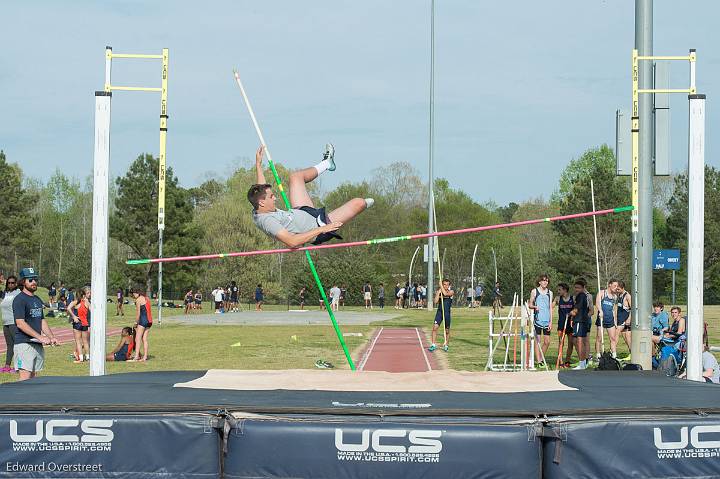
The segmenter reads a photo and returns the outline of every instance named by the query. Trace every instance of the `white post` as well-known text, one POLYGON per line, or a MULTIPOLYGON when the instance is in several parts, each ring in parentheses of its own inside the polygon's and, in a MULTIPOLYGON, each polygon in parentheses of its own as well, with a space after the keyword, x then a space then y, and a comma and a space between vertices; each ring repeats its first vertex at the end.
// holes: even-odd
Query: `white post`
POLYGON ((421 246, 417 246, 410 263, 408 277, 408 284, 412 284, 412 272, 415 259, 419 252, 421 246))
POLYGON ((110 134, 111 92, 99 91, 95 93, 95 137, 94 160, 93 201, 92 249, 92 261, 91 284, 93 299, 91 303, 92 333, 90 337, 90 376, 103 376, 105 372, 106 304, 107 288, 108 250, 108 202, 109 180, 110 134))
POLYGON ((704 194, 705 190, 704 171, 705 166, 704 151, 705 121, 705 102, 706 96, 702 94, 690 94, 689 100, 688 203, 688 281, 687 300, 688 304, 687 327, 687 378, 696 381, 702 381, 701 359, 703 348, 702 342, 703 326, 703 289, 704 267, 704 194))

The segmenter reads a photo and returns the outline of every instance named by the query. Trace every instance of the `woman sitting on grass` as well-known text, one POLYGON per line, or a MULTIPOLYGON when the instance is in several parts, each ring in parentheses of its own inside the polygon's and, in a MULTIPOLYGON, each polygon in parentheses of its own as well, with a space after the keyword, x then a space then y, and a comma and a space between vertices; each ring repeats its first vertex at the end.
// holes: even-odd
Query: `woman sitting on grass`
POLYGON ((106 361, 126 361, 131 358, 134 351, 134 343, 135 329, 131 327, 124 327, 121 332, 121 337, 117 346, 106 357, 106 361))

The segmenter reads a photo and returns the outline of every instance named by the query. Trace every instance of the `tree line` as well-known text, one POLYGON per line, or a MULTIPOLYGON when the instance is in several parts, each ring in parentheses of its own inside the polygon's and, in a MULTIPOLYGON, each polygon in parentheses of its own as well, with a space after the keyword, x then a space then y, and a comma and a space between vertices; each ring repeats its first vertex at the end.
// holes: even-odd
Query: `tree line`
MULTIPOLYGON (((9 274, 29 265, 41 272, 41 281, 81 285, 90 282, 92 214, 92 178, 79 178, 58 169, 47 178, 32 177, 0 150, 0 242, 0 270, 9 274)), ((438 247, 444 273, 459 289, 470 282, 473 249, 478 245, 474 280, 490 289, 495 281, 495 256, 498 278, 506 295, 521 289, 520 253, 522 249, 523 290, 526 296, 539 273, 550 274, 553 285, 583 275, 591 285, 597 284, 592 217, 574 220, 440 238, 438 247)), ((565 166, 554 191, 523 202, 504 204, 474 202, 470 193, 457 189, 441 178, 435 181, 437 228, 441 230, 497 224, 592 210, 590 179, 594 182, 596 209, 605 209, 631 204, 629 178, 615 176, 615 155, 607 145, 589 149, 565 166)), ((170 166, 166 173, 166 228, 164 234, 164 256, 174 256, 274 248, 274 243, 254 226, 245 192, 254 179, 253 168, 240 166, 227 178, 212 178, 195 187, 181 187, 170 166)), ((140 282, 151 292, 157 289, 157 265, 127 266, 126 259, 157 257, 157 157, 143 153, 111 184, 108 288, 126 288, 140 282)), ((427 227, 427 186, 416 168, 408 162, 397 162, 371 172, 365 180, 344 183, 327 192, 310 189, 315 201, 331 210, 353 197, 375 197, 376 206, 341 229, 345 240, 350 241, 423 232, 427 227)), ((165 298, 179 300, 190 287, 208 292, 235 279, 244 297, 249 297, 260 282, 269 300, 284 303, 289 296, 294 302, 301 287, 308 287, 308 302, 318 297, 303 254, 282 254, 195 262, 165 263, 163 271, 165 298)), ((388 293, 396 283, 426 283, 422 250, 408 279, 411 258, 419 243, 408 241, 362 247, 312 252, 325 287, 346 286, 350 301, 360 301, 360 288, 365 281, 384 284, 388 293)), ((655 178, 654 247, 681 249, 682 267, 677 276, 678 302, 685 302, 687 243, 687 175, 681 173, 670 178, 655 178)), ((629 214, 597 216, 600 277, 603 282, 612 277, 631 283, 631 239, 629 214)), ((705 301, 709 304, 720 303, 720 172, 707 166, 706 170, 705 301)), ((671 276, 666 272, 654 273, 654 297, 669 301, 671 276)), ((526 177, 519 175, 512 188, 526 192, 526 177)), ((287 179, 289 171, 279 163, 279 176, 287 179)))

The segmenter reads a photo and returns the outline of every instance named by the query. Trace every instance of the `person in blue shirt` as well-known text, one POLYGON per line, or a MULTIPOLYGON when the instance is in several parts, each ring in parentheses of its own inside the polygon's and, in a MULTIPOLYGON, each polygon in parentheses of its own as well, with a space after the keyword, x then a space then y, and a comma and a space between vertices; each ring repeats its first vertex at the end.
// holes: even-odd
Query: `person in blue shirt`
POLYGON ((620 334, 619 324, 617 318, 617 303, 618 299, 617 294, 618 284, 618 280, 614 279, 609 279, 606 289, 599 291, 596 297, 596 307, 598 314, 596 325, 598 325, 598 334, 596 338, 596 353, 599 361, 599 359, 602 348, 600 341, 603 333, 600 328, 606 329, 610 342, 610 348, 613 359, 617 357, 617 345, 620 334))
POLYGON ((661 342, 669 328, 669 318, 667 312, 664 311, 664 304, 659 301, 653 304, 653 312, 651 316, 652 331, 653 333, 652 340, 655 344, 659 344, 661 342))
POLYGON ((549 277, 545 274, 541 274, 536 283, 536 287, 530 292, 529 309, 534 310, 533 321, 534 332, 537 343, 535 350, 536 360, 540 368, 545 366, 544 358, 551 341, 552 310, 553 298, 553 292, 548 288, 549 282, 549 277))
POLYGON ((12 307, 16 328, 14 342, 14 352, 15 368, 19 373, 19 380, 25 380, 35 377, 37 373, 44 368, 44 345, 57 345, 58 342, 44 317, 43 310, 43 302, 35 295, 39 277, 33 268, 23 268, 19 275, 22 291, 14 298, 12 307))
POLYGON ((572 337, 573 331, 572 319, 569 314, 574 309, 574 297, 570 293, 570 286, 566 283, 558 283, 557 295, 554 302, 558 309, 558 319, 557 324, 558 338, 559 358, 562 357, 562 344, 567 341, 567 348, 564 362, 560 365, 564 367, 569 367, 573 351, 574 341, 572 337))

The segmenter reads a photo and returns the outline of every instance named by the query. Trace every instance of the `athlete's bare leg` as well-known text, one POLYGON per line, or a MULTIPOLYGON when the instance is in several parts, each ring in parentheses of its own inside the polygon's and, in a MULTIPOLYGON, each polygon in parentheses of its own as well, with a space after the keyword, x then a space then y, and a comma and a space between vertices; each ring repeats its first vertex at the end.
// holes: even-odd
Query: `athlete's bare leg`
POLYGON ((346 223, 365 210, 368 206, 366 200, 362 198, 353 198, 341 206, 333 210, 329 214, 330 221, 337 222, 346 223))
POLYGON ((289 199, 292 207, 297 208, 304 206, 315 207, 305 185, 318 177, 318 169, 311 167, 293 172, 290 176, 289 183, 289 199))

